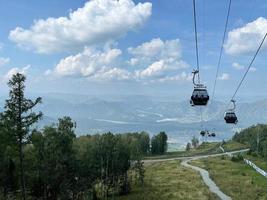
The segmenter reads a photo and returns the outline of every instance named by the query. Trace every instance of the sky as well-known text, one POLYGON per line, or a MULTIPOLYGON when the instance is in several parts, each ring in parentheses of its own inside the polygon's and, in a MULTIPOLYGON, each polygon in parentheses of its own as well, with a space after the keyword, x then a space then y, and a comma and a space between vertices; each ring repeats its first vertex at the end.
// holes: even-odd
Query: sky
MULTIPOLYGON (((144 1, 132 0, 93 0, 89 1, 81 0, 52 0, 40 1, 32 0, 8 1, 0 0, 0 11, 1 15, 0 26, 0 95, 8 94, 6 83, 13 73, 19 72, 26 74, 28 91, 35 93, 60 93, 98 95, 106 94, 115 95, 145 94, 155 96, 171 95, 184 99, 189 98, 193 89, 191 72, 196 66, 196 62, 193 20, 193 6, 191 0, 148 0, 144 1)), ((230 98, 233 93, 267 30, 267 2, 263 0, 232 0, 229 22, 215 93, 215 99, 230 98)), ((212 0, 196 0, 197 23, 199 47, 201 83, 206 84, 210 95, 213 88, 229 0, 216 1, 212 0)), ((267 69, 265 59, 267 55, 267 41, 266 41, 247 76, 237 96, 241 100, 245 98, 267 97, 266 89, 267 85, 267 69)))

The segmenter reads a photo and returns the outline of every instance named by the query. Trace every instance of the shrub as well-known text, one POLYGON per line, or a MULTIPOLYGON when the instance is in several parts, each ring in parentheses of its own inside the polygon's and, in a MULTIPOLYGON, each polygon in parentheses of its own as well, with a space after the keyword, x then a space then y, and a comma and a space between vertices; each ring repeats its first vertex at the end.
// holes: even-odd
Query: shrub
POLYGON ((224 154, 222 157, 221 155, 221 160, 225 160, 226 158, 224 154))
POLYGON ((242 154, 238 154, 233 156, 232 155, 231 161, 236 162, 244 161, 242 160, 244 159, 242 154))

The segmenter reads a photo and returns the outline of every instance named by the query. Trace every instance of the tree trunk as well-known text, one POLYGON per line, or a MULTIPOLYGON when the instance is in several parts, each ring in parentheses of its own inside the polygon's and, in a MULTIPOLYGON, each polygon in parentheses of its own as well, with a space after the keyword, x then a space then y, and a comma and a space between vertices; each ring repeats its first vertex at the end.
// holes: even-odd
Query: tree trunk
POLYGON ((25 185, 24 168, 23 163, 23 155, 22 142, 22 138, 20 138, 19 150, 20 156, 20 167, 21 177, 20 175, 21 180, 22 194, 22 199, 25 200, 26 200, 26 196, 25 185))
POLYGON ((22 124, 22 101, 21 86, 21 82, 20 82, 18 87, 19 91, 19 100, 18 104, 19 109, 18 122, 17 121, 18 125, 17 133, 19 137, 19 145, 20 163, 20 167, 21 177, 20 175, 21 180, 22 194, 22 199, 25 200, 26 200, 25 182, 24 172, 23 159, 23 141, 22 124))

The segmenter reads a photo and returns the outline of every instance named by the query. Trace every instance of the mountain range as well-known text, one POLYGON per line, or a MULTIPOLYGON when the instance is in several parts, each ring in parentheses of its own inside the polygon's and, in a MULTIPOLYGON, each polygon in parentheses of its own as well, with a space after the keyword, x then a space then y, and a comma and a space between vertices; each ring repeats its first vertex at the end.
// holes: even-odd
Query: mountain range
POLYGON ((161 131, 167 132, 170 143, 179 143, 183 145, 192 138, 193 134, 198 137, 202 128, 216 133, 217 137, 211 139, 213 140, 229 139, 235 132, 241 129, 257 123, 267 123, 267 99, 254 102, 242 103, 237 104, 236 112, 239 122, 237 125, 231 125, 225 124, 223 118, 226 107, 226 102, 215 101, 209 102, 208 106, 204 107, 194 107, 190 106, 189 101, 176 99, 175 97, 160 98, 141 95, 115 96, 100 96, 97 98, 93 96, 81 95, 53 94, 43 96, 43 103, 36 109, 42 111, 44 115, 43 120, 37 125, 40 127, 54 123, 56 123, 58 118, 64 116, 69 116, 77 123, 77 127, 76 131, 77 135, 87 134, 102 133, 109 131, 119 133, 141 131, 147 131, 152 135, 161 131), (203 121, 201 122, 201 112, 203 121))

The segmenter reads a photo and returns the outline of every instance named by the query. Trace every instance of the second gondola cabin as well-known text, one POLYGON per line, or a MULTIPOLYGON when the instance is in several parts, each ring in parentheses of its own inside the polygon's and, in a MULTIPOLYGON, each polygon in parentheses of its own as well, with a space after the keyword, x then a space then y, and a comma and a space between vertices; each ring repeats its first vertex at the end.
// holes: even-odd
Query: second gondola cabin
POLYGON ((238 122, 237 116, 236 116, 235 112, 231 111, 227 111, 225 114, 224 118, 226 122, 226 123, 235 124, 238 122))
POLYGON ((236 102, 233 98, 230 102, 233 104, 233 108, 229 109, 225 112, 224 121, 225 119, 226 123, 231 124, 237 124, 238 120, 236 115, 235 113, 236 105, 235 101, 236 102))

